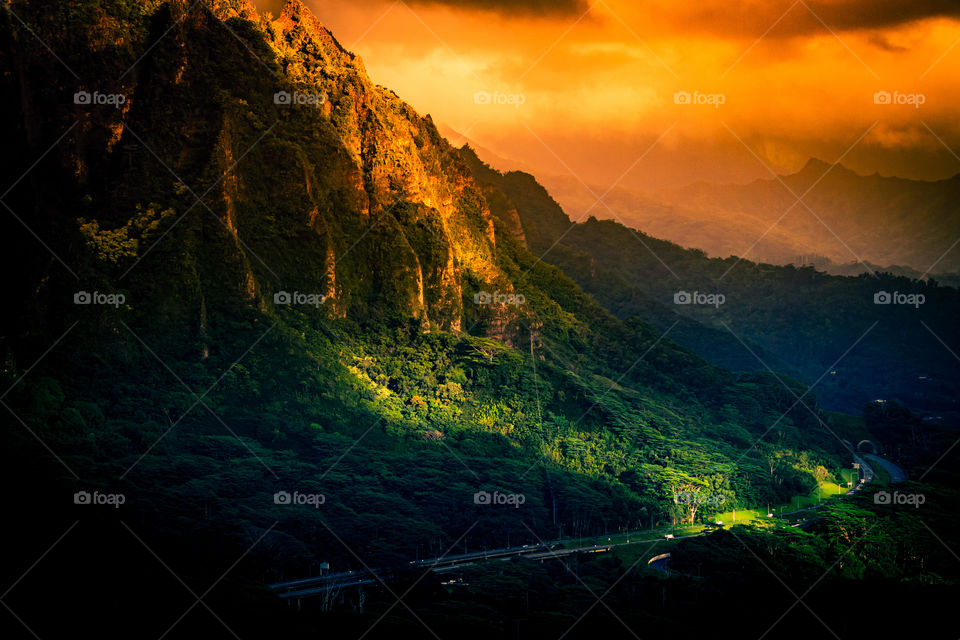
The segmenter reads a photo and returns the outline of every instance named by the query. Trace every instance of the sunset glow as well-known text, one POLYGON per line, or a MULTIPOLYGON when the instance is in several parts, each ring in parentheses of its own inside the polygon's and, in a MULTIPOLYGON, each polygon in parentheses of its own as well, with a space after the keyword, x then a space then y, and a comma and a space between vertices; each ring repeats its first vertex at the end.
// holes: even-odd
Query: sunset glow
POLYGON ((667 2, 642 3, 608 0, 542 13, 536 8, 475 9, 470 2, 406 4, 402 2, 307 3, 347 48, 361 54, 373 79, 394 89, 419 110, 495 152, 542 171, 575 174, 587 182, 605 184, 615 180, 649 149, 622 184, 646 189, 701 180, 742 181, 770 175, 768 168, 780 172, 798 170, 810 156, 843 163, 860 172, 928 179, 946 178, 960 171, 960 131, 951 113, 960 84, 955 68, 960 60, 960 22, 934 3, 817 2, 699 3, 696 9, 679 8, 667 2), (675 104, 674 94, 721 95, 722 104, 675 104), (877 91, 895 93, 910 104, 874 104, 877 91), (476 104, 478 91, 501 98, 502 104, 476 104), (911 104, 918 93, 923 104, 911 104))

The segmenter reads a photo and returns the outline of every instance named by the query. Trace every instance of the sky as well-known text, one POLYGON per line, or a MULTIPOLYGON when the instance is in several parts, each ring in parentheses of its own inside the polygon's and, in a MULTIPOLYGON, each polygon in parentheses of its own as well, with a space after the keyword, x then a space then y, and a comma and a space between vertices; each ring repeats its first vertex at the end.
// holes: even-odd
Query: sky
MULTIPOLYGON (((955 0, 702 0, 692 3, 657 0, 385 0, 303 0, 345 47, 361 56, 373 81, 392 89, 421 112, 489 150, 537 172, 563 175, 603 189, 616 185, 650 191, 695 182, 744 182, 799 170, 810 157, 841 163, 863 174, 877 173, 926 180, 944 179, 960 173, 960 3, 955 0)), ((257 0, 258 7, 278 12, 283 2, 257 0)))

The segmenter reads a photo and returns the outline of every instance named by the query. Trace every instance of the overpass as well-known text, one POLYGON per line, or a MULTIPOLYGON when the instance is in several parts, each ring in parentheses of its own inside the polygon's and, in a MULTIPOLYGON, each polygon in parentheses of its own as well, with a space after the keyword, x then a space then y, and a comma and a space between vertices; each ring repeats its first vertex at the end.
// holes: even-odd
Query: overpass
POLYGON ((423 569, 441 574, 478 561, 526 556, 531 557, 538 552, 550 551, 551 546, 544 544, 509 547, 462 554, 444 556, 411 561, 405 565, 385 568, 374 568, 342 572, 267 585, 282 599, 296 599, 319 595, 327 591, 395 581, 400 575, 410 570, 423 569))

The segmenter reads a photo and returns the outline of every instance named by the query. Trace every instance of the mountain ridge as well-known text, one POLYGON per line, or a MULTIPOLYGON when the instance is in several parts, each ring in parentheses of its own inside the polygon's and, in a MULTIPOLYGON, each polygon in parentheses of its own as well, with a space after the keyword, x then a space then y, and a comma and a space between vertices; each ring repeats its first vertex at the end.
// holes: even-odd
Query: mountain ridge
MULTIPOLYGON (((960 270, 960 258, 949 250, 951 241, 960 235, 960 216, 951 206, 960 193, 960 174, 943 180, 921 181, 857 173, 847 167, 812 158, 798 171, 741 184, 697 183, 660 192, 643 193, 618 186, 610 191, 599 206, 594 195, 576 179, 559 176, 540 176, 543 183, 575 218, 587 211, 600 218, 615 219, 631 227, 717 257, 740 256, 756 261, 783 264, 795 263, 801 256, 821 256, 822 269, 830 273, 848 273, 853 262, 864 272, 901 266, 905 273, 932 274, 953 279, 960 270)), ((606 190, 592 187, 595 194, 606 190)))

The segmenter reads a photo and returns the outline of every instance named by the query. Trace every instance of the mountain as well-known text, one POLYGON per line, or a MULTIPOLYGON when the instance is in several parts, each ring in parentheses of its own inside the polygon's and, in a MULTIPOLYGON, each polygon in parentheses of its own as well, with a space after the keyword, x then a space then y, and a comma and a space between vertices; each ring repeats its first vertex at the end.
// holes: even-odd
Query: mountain
POLYGON ((929 182, 855 173, 843 166, 812 159, 798 172, 743 184, 720 185, 700 183, 647 195, 618 186, 603 198, 608 207, 594 203, 603 190, 593 189, 595 195, 575 179, 543 175, 543 183, 571 215, 579 219, 584 211, 600 219, 615 219, 631 227, 690 248, 698 248, 715 257, 741 256, 760 263, 814 265, 820 270, 838 274, 883 270, 909 277, 960 273, 960 255, 950 247, 960 234, 960 215, 955 204, 960 196, 960 175, 944 180, 929 182))
MULTIPOLYGON (((490 638, 623 636, 621 624, 661 637, 704 637, 724 615, 738 616, 738 629, 759 636, 796 598, 772 582, 770 563, 789 576, 823 584, 809 599, 833 626, 849 619, 849 607, 924 605, 948 617, 956 594, 956 562, 943 546, 956 545, 954 474, 948 461, 911 489, 931 498, 923 517, 874 500, 869 490, 790 516, 793 501, 810 505, 850 482, 850 442, 873 438, 910 468, 934 464, 957 438, 947 425, 925 422, 895 401, 870 405, 862 418, 826 413, 808 386, 780 372, 730 370, 702 358, 655 325, 676 316, 683 331, 709 342, 725 333, 695 314, 678 314, 641 288, 664 275, 634 252, 632 231, 594 220, 560 237, 569 220, 530 175, 496 173, 440 136, 432 120, 368 79, 363 66, 299 0, 289 1, 275 19, 242 0, 54 3, 20 0, 0 5, 0 106, 5 215, 0 218, 5 304, 0 323, 0 477, 7 491, 2 637, 207 638, 425 637, 490 638), (282 601, 271 583, 321 577, 328 588, 282 601), (676 579, 646 564, 666 548, 676 560, 676 579), (445 573, 432 572, 432 561, 463 553, 470 560, 445 573), (538 258, 554 242, 568 272, 538 258), (715 522, 729 519, 754 525, 725 530, 715 522)), ((785 296, 787 276, 827 293, 852 280, 746 264, 751 290, 785 296)), ((740 315, 729 320, 764 357, 782 353, 783 331, 740 315)), ((953 315, 949 294, 931 283, 912 284, 953 315)), ((692 273, 704 268, 705 255, 655 241, 688 261, 692 273)), ((856 628, 875 636, 888 622, 867 616, 856 628)), ((791 631, 814 638, 815 623, 790 620, 791 631)), ((953 343, 942 320, 924 316, 953 343)))
POLYGON ((531 251, 566 274, 620 318, 641 317, 680 343, 713 362, 736 371, 770 370, 787 373, 815 387, 822 404, 830 409, 851 412, 876 399, 896 399, 920 411, 937 415, 958 410, 960 370, 956 357, 960 339, 954 319, 960 311, 960 296, 955 288, 940 286, 934 279, 924 282, 885 272, 844 277, 830 276, 811 267, 777 266, 732 258, 710 258, 701 250, 687 249, 609 220, 588 219, 577 224, 532 176, 518 172, 501 173, 485 165, 469 147, 461 151, 479 181, 490 189, 499 189, 517 206, 522 227, 531 251), (721 305, 676 304, 675 295, 681 292, 724 295, 721 305), (882 293, 920 296, 916 305, 876 304, 875 296, 882 293))
MULTIPOLYGON (((104 637, 162 636, 168 623, 153 617, 151 603, 169 598, 160 558, 191 583, 218 584, 238 557, 244 564, 218 590, 235 620, 268 635, 281 608, 261 584, 334 566, 339 570, 402 566, 421 552, 439 554, 454 545, 489 546, 705 519, 700 502, 678 500, 678 492, 709 492, 736 506, 785 501, 847 465, 844 445, 824 428, 815 398, 793 404, 803 385, 764 373, 739 375, 709 363, 639 319, 618 320, 560 271, 526 249, 541 232, 523 227, 521 211, 538 206, 477 181, 467 161, 421 116, 389 90, 370 83, 362 64, 297 0, 271 20, 246 2, 14 3, 0 10, 2 173, 9 177, 0 242, 8 310, 0 326, 5 411, 2 424, 3 478, 10 486, 31 477, 32 492, 14 495, 8 509, 26 515, 9 542, 26 557, 38 557, 52 534, 82 520, 57 562, 42 563, 6 602, 44 637, 91 625, 104 637), (55 616, 43 616, 37 591, 51 584, 70 593, 55 616), (523 496, 523 509, 491 509, 476 499, 483 492, 523 496), (103 632, 96 602, 114 602, 117 613, 103 632), (280 499, 306 495, 311 506, 280 499)), ((26 567, 9 565, 2 570, 10 585, 26 567)), ((210 629, 191 619, 194 636, 210 629)))
MULTIPOLYGON (((81 104, 53 112, 37 107, 21 134, 29 137, 32 129, 65 130, 74 122, 80 123, 54 152, 87 192, 85 204, 38 220, 40 237, 71 232, 82 234, 87 246, 114 264, 125 286, 138 287, 140 278, 166 279, 184 262, 197 266, 176 289, 157 294, 171 321, 186 323, 201 341, 200 310, 206 300, 205 276, 215 270, 220 283, 245 294, 245 304, 263 310, 278 290, 306 289, 327 297, 326 306, 338 317, 375 307, 444 328, 458 328, 463 320, 461 274, 467 270, 492 283, 502 278, 492 259, 495 249, 493 224, 482 198, 428 118, 421 118, 390 92, 370 84, 360 59, 345 51, 300 3, 290 3, 270 26, 273 41, 239 42, 209 9, 169 3, 157 11, 177 26, 159 42, 156 53, 135 64, 119 83, 108 87, 91 79, 74 87, 77 91, 114 92, 126 98, 121 109, 81 104), (223 34, 224 58, 203 66, 190 64, 209 44, 190 37, 192 32, 218 30, 223 34), (199 239, 211 235, 219 241, 217 266, 205 266, 199 239), (150 260, 134 269, 132 262, 155 244, 167 261, 150 260), (163 217, 184 221, 173 227, 173 242, 160 242, 163 217), (228 68, 233 58, 261 66, 262 78, 249 76, 246 67, 228 68), (349 249, 365 231, 374 242, 365 254, 349 249), (278 91, 292 97, 293 104, 276 103, 278 91), (202 86, 219 87, 220 95, 197 90, 202 86), (317 104, 296 104, 299 98, 317 98, 317 104), (255 200, 268 192, 273 201, 255 200)), ((106 45, 96 51, 108 74, 119 76, 135 61, 106 45)), ((63 73, 56 60, 37 58, 41 72, 63 73)), ((250 37, 252 22, 234 18, 239 37, 250 37)), ((94 42, 110 38, 92 31, 84 35, 94 42)), ((31 259, 14 253, 11 264, 31 259)), ((18 252, 36 254, 31 245, 18 252)), ((145 41, 159 34, 143 32, 145 41)))

